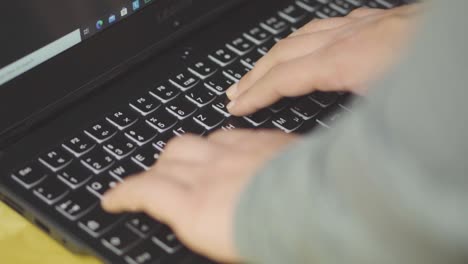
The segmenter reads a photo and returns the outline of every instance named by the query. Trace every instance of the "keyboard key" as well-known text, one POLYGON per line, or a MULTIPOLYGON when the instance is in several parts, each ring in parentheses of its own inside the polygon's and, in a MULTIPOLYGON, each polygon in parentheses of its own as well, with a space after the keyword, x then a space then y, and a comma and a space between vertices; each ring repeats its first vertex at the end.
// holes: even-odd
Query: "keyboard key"
POLYGON ((271 49, 272 48, 276 45, 276 40, 274 39, 272 39, 259 46, 260 47, 256 50, 261 54, 266 55, 271 49))
POLYGON ((196 115, 195 115, 193 119, 200 125, 204 127, 205 129, 210 130, 211 130, 217 127, 225 120, 225 116, 215 110, 211 108, 208 108, 196 115))
POLYGON ((313 93, 308 97, 311 99, 315 102, 319 104, 323 107, 327 107, 333 104, 338 100, 339 96, 337 93, 329 92, 322 92, 318 91, 313 93))
POLYGON ((218 65, 213 62, 207 58, 208 59, 201 60, 195 63, 191 66, 189 67, 189 71, 201 79, 205 79, 211 76, 216 73, 218 69, 218 65))
POLYGON ((140 237, 128 228, 126 226, 122 226, 113 230, 107 234, 103 236, 102 241, 103 245, 112 251, 119 256, 124 254, 139 242, 140 237))
POLYGON ((125 132, 125 135, 132 140, 137 144, 140 146, 142 146, 146 144, 152 140, 157 136, 157 131, 145 122, 141 122, 135 125, 125 132))
POLYGON ((73 159, 73 157, 67 152, 62 148, 60 147, 45 154, 40 157, 39 160, 40 162, 51 170, 55 172, 56 172, 64 168, 69 164, 70 164, 73 159))
POLYGON ((339 12, 335 10, 328 6, 323 6, 316 12, 316 16, 319 18, 326 19, 326 18, 337 17, 342 16, 339 12))
POLYGON ((304 120, 297 115, 292 112, 288 110, 274 117, 272 121, 273 125, 274 125, 282 130, 287 133, 291 133, 295 131, 301 127, 304 123, 304 120))
POLYGON ((110 154, 114 157, 119 160, 126 158, 129 155, 134 151, 136 150, 136 144, 132 142, 127 138, 122 135, 120 135, 113 138, 106 143, 104 145, 104 149, 110 154))
POLYGON ((289 22, 294 24, 300 22, 300 21, 305 19, 307 15, 306 11, 293 4, 291 4, 284 8, 278 13, 280 17, 288 21, 289 22))
POLYGON ((123 181, 126 177, 142 172, 143 169, 137 165, 130 159, 123 162, 121 162, 117 165, 108 171, 114 177, 123 181))
POLYGON ((161 228, 160 228, 156 234, 152 237, 152 241, 157 245, 168 253, 170 254, 174 254, 175 253, 182 248, 182 245, 177 238, 175 234, 171 231, 169 227, 165 226, 161 228))
POLYGON ((239 117, 235 117, 233 116, 228 118, 227 118, 225 122, 223 124, 221 128, 226 131, 231 131, 229 130, 248 128, 253 128, 254 126, 248 122, 243 118, 239 117))
POLYGON ((255 46, 254 43, 253 43, 244 37, 242 36, 235 39, 227 44, 226 45, 230 50, 234 52, 238 55, 241 56, 249 52, 254 49, 255 46))
POLYGON ((123 130, 129 127, 134 124, 138 121, 138 117, 136 113, 135 113, 129 109, 123 109, 119 111, 116 111, 108 117, 106 119, 112 124, 118 128, 118 129, 123 130))
POLYGON ((165 147, 167 146, 167 143, 175 136, 171 133, 166 133, 163 135, 158 136, 155 142, 153 143, 153 147, 160 151, 161 152, 163 152, 165 147))
POLYGON ((102 149, 96 149, 92 151, 81 160, 82 164, 84 165, 94 173, 99 174, 111 167, 114 163, 114 160, 109 154, 105 153, 102 149))
POLYGON ((277 16, 272 16, 260 24, 262 28, 263 28, 273 34, 278 34, 285 30, 289 27, 288 23, 281 18, 277 16))
POLYGON ((109 122, 103 121, 105 122, 100 122, 95 124, 84 132, 98 143, 102 143, 108 140, 114 136, 117 132, 117 129, 113 126, 108 123, 109 122))
POLYGON ((92 196, 88 193, 84 192, 75 192, 70 195, 61 201, 57 204, 56 209, 63 215, 70 220, 73 221, 77 220, 89 211, 96 205, 100 202, 95 198, 97 197, 92 196))
POLYGON ((113 177, 109 174, 109 175, 104 174, 94 177, 87 186, 87 190, 99 198, 103 198, 101 197, 110 189, 115 187, 121 180, 113 177))
POLYGON ((133 154, 131 159, 142 168, 145 170, 148 170, 155 164, 156 160, 155 156, 158 152, 150 145, 148 145, 144 147, 140 149, 139 149, 133 154))
MULTIPOLYGON (((151 242, 149 243, 145 243, 144 245, 136 247, 129 251, 125 257, 128 264, 148 264, 163 263, 162 259, 169 255, 155 244, 151 242)), ((173 263, 168 261, 167 263, 173 263)))
POLYGON ((339 12, 344 16, 351 12, 352 11, 357 7, 345 0, 334 0, 329 4, 330 6, 330 7, 339 12))
POLYGON ((228 65, 236 60, 238 57, 235 53, 226 48, 223 48, 216 50, 214 53, 208 56, 212 61, 223 67, 228 65))
POLYGON ((272 114, 269 110, 265 109, 263 109, 251 115, 243 117, 245 118, 245 119, 256 127, 257 127, 263 124, 269 120, 272 116, 272 114))
POLYGON ((132 102, 130 104, 131 107, 142 115, 145 116, 153 112, 158 109, 161 105, 161 102, 157 100, 149 94, 145 94, 145 95, 140 97, 136 99, 132 102))
POLYGON ((168 104, 166 108, 169 112, 170 113, 177 117, 179 120, 183 120, 193 115, 198 109, 194 104, 189 102, 187 99, 183 98, 177 98, 179 99, 173 101, 168 104))
POLYGON ((224 75, 234 81, 238 81, 246 74, 250 71, 250 68, 245 66, 239 61, 236 62, 226 67, 223 72, 224 75))
POLYGON ((186 98, 192 102, 200 107, 203 107, 212 102, 216 97, 215 93, 205 88, 205 86, 201 85, 189 91, 186 94, 186 98))
POLYGON ((188 71, 187 71, 177 75, 170 79, 170 83, 179 89, 184 92, 196 86, 200 81, 199 79, 198 79, 192 74, 188 71))
POLYGON ((189 133, 197 135, 202 136, 206 134, 206 130, 192 119, 190 119, 183 122, 174 128, 173 131, 174 135, 178 136, 182 136, 189 133))
POLYGON ((76 157, 80 157, 88 152, 93 149, 96 145, 86 134, 82 133, 81 134, 68 140, 64 143, 62 145, 64 148, 76 157))
POLYGON ((54 204, 56 202, 68 194, 68 189, 65 184, 64 184, 56 178, 54 177, 49 177, 39 183, 33 190, 34 194, 38 197, 43 201, 50 205, 54 204))
POLYGON ((63 170, 57 173, 58 178, 72 189, 76 189, 80 187, 88 181, 93 175, 90 171, 83 167, 84 166, 80 163, 75 161, 68 166, 63 170))
POLYGON ((174 87, 167 84, 163 84, 156 87, 150 91, 150 94, 161 101, 162 103, 166 103, 176 98, 181 92, 174 87))
POLYGON ((24 187, 28 189, 29 189, 43 180, 47 177, 48 177, 48 174, 44 167, 39 164, 35 163, 31 163, 26 166, 20 169, 13 173, 12 178, 24 187))
POLYGON ((256 64, 263 56, 262 54, 257 51, 259 50, 254 50, 249 53, 243 56, 241 60, 241 63, 245 66, 251 68, 249 69, 253 69, 256 64))
POLYGON ((304 98, 301 100, 291 108, 291 111, 298 115, 303 119, 305 120, 309 120, 317 116, 323 109, 320 105, 313 101, 307 98, 304 98))
POLYGON ((345 115, 345 111, 339 111, 336 110, 332 111, 325 111, 320 114, 317 118, 317 123, 327 128, 331 128, 345 115))
POLYGON ((374 0, 378 3, 388 9, 396 7, 400 5, 402 1, 400 0, 374 0))
POLYGON ((212 91, 219 95, 221 95, 225 93, 228 88, 229 88, 236 83, 232 80, 226 77, 221 73, 217 73, 205 82, 205 86, 212 91))
POLYGON ((144 214, 138 214, 129 218, 129 219, 126 223, 127 226, 143 238, 147 237, 153 233, 154 231, 162 226, 162 224, 154 220, 148 216, 144 214))
POLYGON ((227 108, 227 104, 231 101, 226 97, 228 96, 225 95, 220 97, 213 103, 212 107, 217 111, 227 117, 230 117, 231 115, 227 108))
POLYGON ((366 1, 367 0, 344 0, 347 2, 352 4, 356 7, 362 7, 366 1))
POLYGON ((161 110, 149 116, 146 120, 146 122, 161 133, 163 133, 168 130, 170 129, 177 124, 178 120, 177 118, 166 111, 167 110, 162 109, 161 110))
POLYGON ((279 101, 268 108, 272 111, 272 112, 277 113, 283 110, 287 107, 292 103, 292 100, 288 98, 284 98, 279 101))
POLYGON ((102 209, 100 205, 98 205, 88 213, 79 220, 78 226, 92 236, 96 238, 99 237, 121 221, 123 217, 122 215, 112 214, 106 212, 102 209))
POLYGON ((269 32, 258 26, 256 26, 248 31, 248 32, 243 34, 245 38, 246 38, 251 41, 257 45, 259 45, 265 42, 271 38, 272 38, 272 34, 269 32))
POLYGON ((318 9, 321 5, 322 4, 315 0, 297 0, 296 3, 297 5, 307 11, 312 13, 313 12, 317 11, 318 9))

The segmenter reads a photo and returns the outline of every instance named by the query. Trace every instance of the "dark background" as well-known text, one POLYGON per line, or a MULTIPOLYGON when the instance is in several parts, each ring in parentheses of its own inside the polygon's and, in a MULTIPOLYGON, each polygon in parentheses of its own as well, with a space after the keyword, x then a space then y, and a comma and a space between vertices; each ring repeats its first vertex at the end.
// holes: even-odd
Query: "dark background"
MULTIPOLYGON (((79 28, 83 28, 87 26, 93 26, 96 21, 100 19, 106 20, 110 13, 115 13, 125 6, 131 9, 132 0, 39 0, 24 0, 20 1, 7 1, 2 4, 2 14, 0 17, 0 48, 0 69, 42 47, 79 28)), ((143 5, 143 0, 139 5, 143 5)))

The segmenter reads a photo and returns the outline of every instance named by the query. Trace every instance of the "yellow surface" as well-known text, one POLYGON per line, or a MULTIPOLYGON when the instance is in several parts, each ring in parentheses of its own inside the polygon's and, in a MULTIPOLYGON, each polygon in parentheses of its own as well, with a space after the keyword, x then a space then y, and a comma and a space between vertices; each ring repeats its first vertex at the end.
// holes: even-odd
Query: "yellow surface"
POLYGON ((98 264, 98 261, 90 257, 85 257, 74 255, 34 226, 20 216, 5 205, 0 202, 0 264, 61 264, 65 263, 70 264, 98 264))

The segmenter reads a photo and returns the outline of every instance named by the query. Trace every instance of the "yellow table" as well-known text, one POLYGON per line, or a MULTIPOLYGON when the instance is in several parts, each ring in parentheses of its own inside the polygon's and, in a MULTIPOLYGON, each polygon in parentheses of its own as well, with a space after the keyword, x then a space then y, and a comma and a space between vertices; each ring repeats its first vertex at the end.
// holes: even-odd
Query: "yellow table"
POLYGON ((76 256, 69 252, 63 247, 57 243, 5 205, 0 202, 0 263, 5 264, 61 264, 65 263, 70 264, 96 264, 100 262, 95 259, 90 257, 76 256))

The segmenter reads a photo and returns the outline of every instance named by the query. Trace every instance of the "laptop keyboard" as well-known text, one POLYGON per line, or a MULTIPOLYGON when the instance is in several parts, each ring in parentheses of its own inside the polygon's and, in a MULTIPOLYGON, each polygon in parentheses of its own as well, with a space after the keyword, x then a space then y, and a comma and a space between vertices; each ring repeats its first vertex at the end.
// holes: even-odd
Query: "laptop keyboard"
POLYGON ((103 247, 117 255, 130 264, 161 263, 175 263, 179 256, 189 254, 169 228, 144 214, 133 214, 111 215, 100 208, 99 201, 103 194, 130 175, 149 169, 157 160, 158 154, 163 152, 166 145, 171 138, 190 133, 204 136, 218 129, 229 130, 240 128, 276 128, 288 133, 303 133, 315 127, 332 128, 337 119, 347 112, 346 104, 350 96, 345 93, 329 93, 317 92, 298 98, 286 98, 267 108, 245 117, 235 117, 230 115, 226 108, 228 102, 225 91, 254 67, 256 62, 280 40, 311 20, 344 15, 363 5, 374 8, 391 8, 400 4, 399 0, 298 0, 243 33, 182 71, 172 76, 120 108, 111 112, 103 119, 97 120, 65 141, 13 173, 12 178, 43 202, 52 207, 63 217, 73 222, 93 239, 98 240, 103 247))

